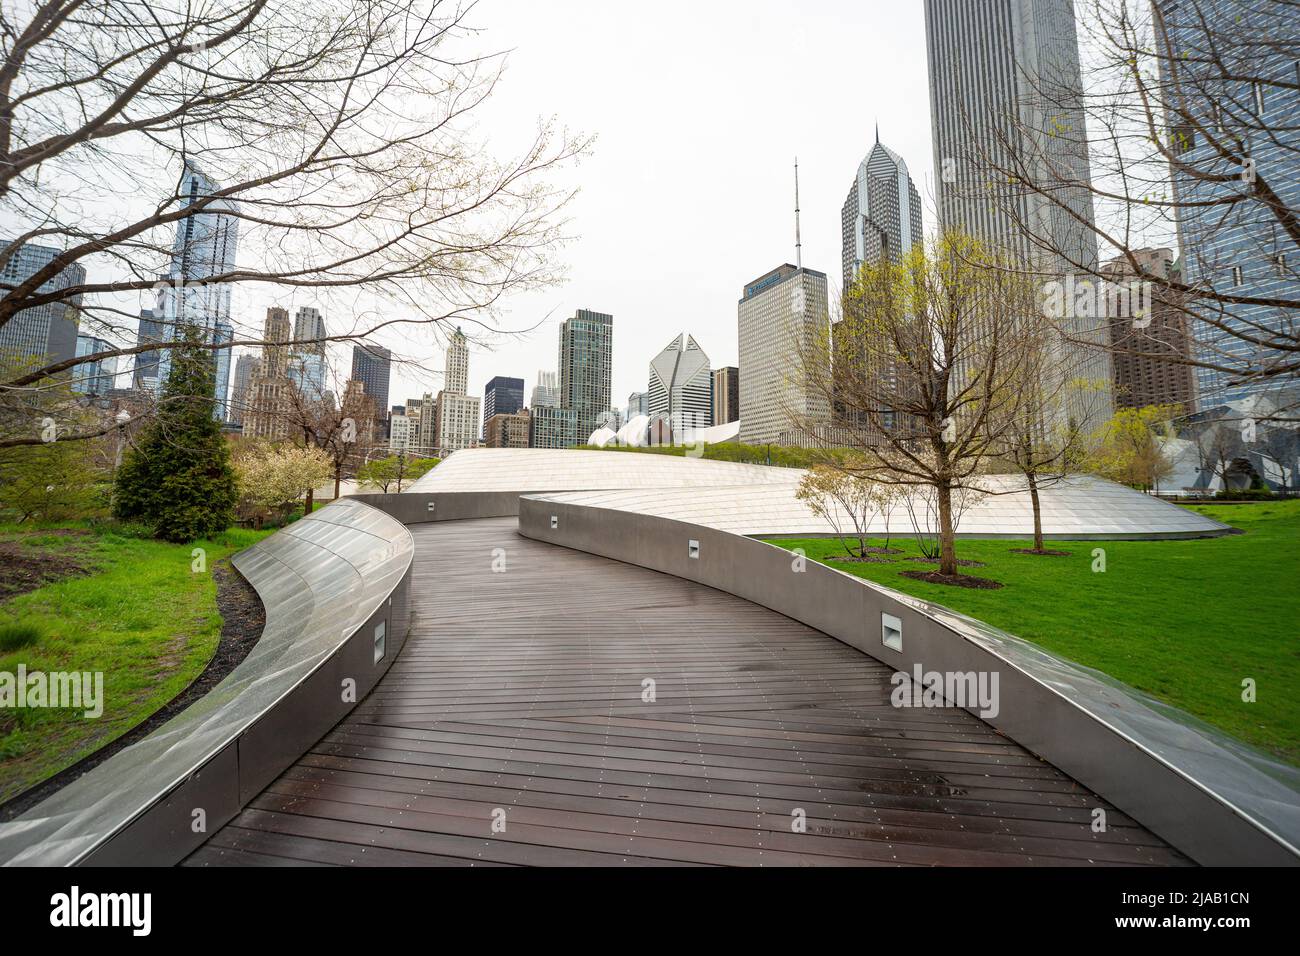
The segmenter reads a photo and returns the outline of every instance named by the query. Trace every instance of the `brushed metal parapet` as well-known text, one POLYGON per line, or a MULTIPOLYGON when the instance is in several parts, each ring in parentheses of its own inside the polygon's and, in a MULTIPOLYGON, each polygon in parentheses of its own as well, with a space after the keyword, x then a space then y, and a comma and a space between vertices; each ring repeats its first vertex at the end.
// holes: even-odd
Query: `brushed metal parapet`
POLYGON ((12 821, 0 825, 0 863, 7 865, 169 865, 182 859, 336 723, 371 689, 401 648, 410 624, 406 592, 414 550, 413 539, 403 523, 359 501, 341 500, 294 523, 234 556, 232 563, 257 591, 267 612, 263 634, 247 658, 206 695, 140 741, 129 746, 12 821), (374 661, 374 630, 383 622, 386 656, 374 661))

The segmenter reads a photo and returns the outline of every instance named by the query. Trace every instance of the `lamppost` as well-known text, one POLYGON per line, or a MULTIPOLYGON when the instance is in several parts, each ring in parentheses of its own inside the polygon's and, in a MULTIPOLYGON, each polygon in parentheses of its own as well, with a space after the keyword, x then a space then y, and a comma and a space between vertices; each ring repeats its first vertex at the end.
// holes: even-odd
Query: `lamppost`
POLYGON ((118 424, 117 437, 117 444, 114 467, 114 473, 120 467, 123 454, 123 450, 125 442, 125 430, 131 418, 130 413, 125 409, 121 409, 114 418, 118 424))

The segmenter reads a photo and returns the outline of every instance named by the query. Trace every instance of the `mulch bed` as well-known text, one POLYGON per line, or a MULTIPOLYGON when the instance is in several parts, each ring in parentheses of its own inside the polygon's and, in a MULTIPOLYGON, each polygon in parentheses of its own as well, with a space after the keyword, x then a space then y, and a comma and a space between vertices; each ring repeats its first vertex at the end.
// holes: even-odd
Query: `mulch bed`
POLYGON ((1044 549, 1009 549, 1010 553, 1049 556, 1070 556, 1073 552, 1060 550, 1044 549))
POLYGON ((1005 586, 1000 582, 968 575, 946 575, 936 571, 927 572, 919 571, 900 571, 900 576, 932 583, 976 589, 996 590, 1005 586))
POLYGON ((839 563, 893 563, 890 558, 877 557, 869 555, 863 556, 839 556, 827 559, 839 563))
MULTIPOLYGON (((929 564, 940 564, 940 558, 912 557, 904 559, 908 561, 929 564)), ((983 562, 961 559, 957 559, 956 563, 958 566, 973 567, 983 567, 987 565, 983 562)))
POLYGON ((12 819, 64 787, 119 751, 143 738, 208 692, 244 659, 260 639, 265 622, 265 610, 254 588, 225 560, 212 565, 217 587, 217 604, 223 620, 219 645, 204 671, 173 699, 128 732, 78 762, 22 793, 0 806, 0 822, 12 819))
MULTIPOLYGON (((0 541, 0 600, 5 600, 37 589, 65 578, 87 574, 90 570, 68 555, 48 552, 26 547, 19 541, 0 541)), ((43 534, 63 534, 74 536, 85 532, 47 532, 43 534)))
POLYGON ((885 554, 899 554, 903 553, 901 549, 887 547, 873 546, 869 546, 864 549, 866 553, 885 554))

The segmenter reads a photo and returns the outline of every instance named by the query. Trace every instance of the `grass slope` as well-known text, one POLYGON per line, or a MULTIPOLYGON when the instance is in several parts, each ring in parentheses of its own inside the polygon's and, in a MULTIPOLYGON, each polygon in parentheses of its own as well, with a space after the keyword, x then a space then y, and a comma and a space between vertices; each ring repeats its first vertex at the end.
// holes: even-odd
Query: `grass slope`
POLYGON ((825 451, 773 445, 754 445, 737 442, 725 442, 705 445, 702 450, 697 446, 676 445, 627 446, 621 445, 608 445, 602 448, 592 445, 576 446, 575 450, 600 451, 637 454, 653 454, 683 457, 690 451, 692 456, 706 459, 796 468, 809 468, 823 459, 825 451))
POLYGON ((270 533, 233 528, 211 540, 178 545, 132 536, 122 529, 81 527, 58 532, 31 532, 20 526, 0 526, 0 539, 21 548, 63 555, 89 569, 89 575, 66 578, 0 603, 0 672, 16 673, 19 663, 30 671, 102 671, 104 675, 104 715, 87 720, 81 712, 47 708, 0 709, 0 802, 62 770, 132 728, 176 695, 202 672, 219 642, 221 624, 212 565, 270 533), (195 546, 206 549, 206 574, 190 570, 195 546))
POLYGON ((1011 554, 1010 548, 1031 547, 1029 542, 958 540, 958 557, 986 562, 983 568, 963 568, 963 572, 1004 582, 1004 589, 980 591, 901 578, 899 572, 927 566, 897 559, 918 554, 911 539, 896 536, 891 544, 906 551, 889 564, 836 562, 845 553, 836 539, 773 540, 781 547, 804 549, 808 557, 969 615, 1106 673, 1294 763, 1300 763, 1300 670, 1300 500, 1271 503, 1193 506, 1195 510, 1241 529, 1246 534, 1204 540, 1049 542, 1046 547, 1072 551, 1070 558, 1011 554), (1258 695, 1255 703, 1242 702, 1242 681, 1254 678, 1258 695), (1105 550, 1105 573, 1092 572, 1094 547, 1105 550))

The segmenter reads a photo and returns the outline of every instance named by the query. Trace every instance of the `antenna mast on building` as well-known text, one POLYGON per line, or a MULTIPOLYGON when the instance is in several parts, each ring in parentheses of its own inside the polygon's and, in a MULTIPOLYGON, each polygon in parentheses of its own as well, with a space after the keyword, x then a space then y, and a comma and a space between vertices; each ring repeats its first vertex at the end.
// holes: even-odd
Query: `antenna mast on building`
POLYGON ((795 216, 796 238, 796 263, 797 269, 802 270, 801 255, 800 218, 798 180, 798 164, 796 155, 794 164, 795 186, 795 216))

